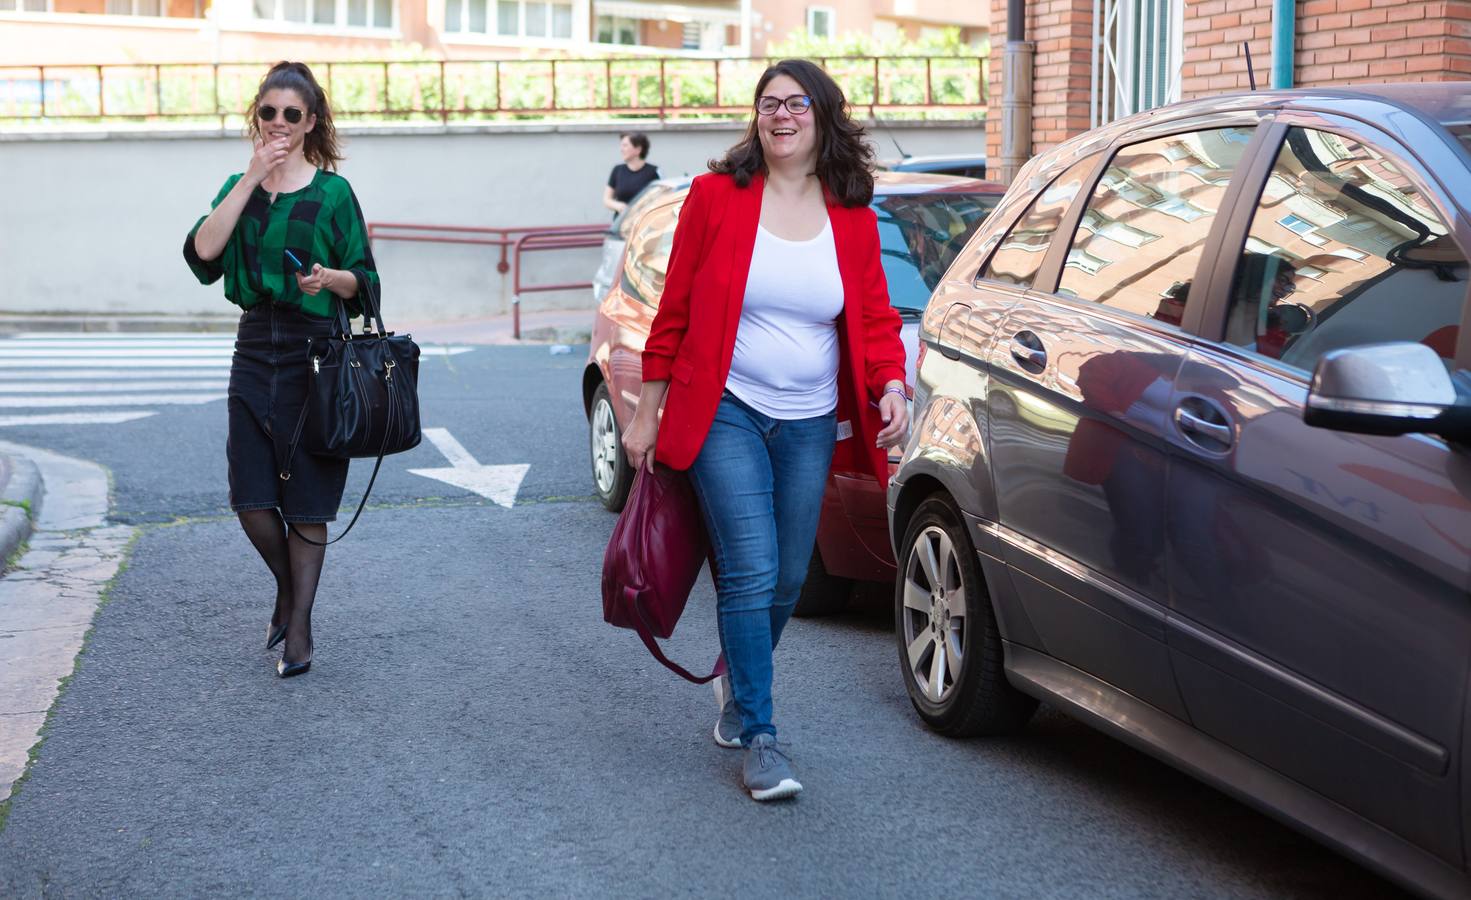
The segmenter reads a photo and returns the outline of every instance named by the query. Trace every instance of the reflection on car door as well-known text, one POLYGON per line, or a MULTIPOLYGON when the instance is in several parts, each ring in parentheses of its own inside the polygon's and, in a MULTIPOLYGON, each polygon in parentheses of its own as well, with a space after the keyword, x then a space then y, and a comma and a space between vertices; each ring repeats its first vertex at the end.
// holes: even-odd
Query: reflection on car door
POLYGON ((1171 654, 1188 711, 1197 728, 1382 825, 1458 866, 1462 857, 1458 775, 1471 629, 1471 457, 1430 436, 1370 437, 1309 428, 1301 421, 1309 372, 1322 352, 1366 341, 1410 340, 1451 348, 1467 292, 1467 261, 1407 155, 1324 130, 1288 129, 1262 192, 1243 199, 1257 208, 1230 242, 1240 255, 1230 284, 1222 286, 1226 341, 1193 349, 1179 375, 1172 414, 1168 560, 1172 585, 1171 654))
POLYGON ((1009 313, 992 352, 991 444, 1004 549, 1017 591, 1049 653, 1177 717, 1184 718, 1165 643, 1165 426, 1173 380, 1189 345, 1179 328, 1206 239, 1235 167, 1256 128, 1239 127, 1177 133, 1123 147, 1112 157, 1078 217, 1077 231, 1062 263, 1056 294, 1032 294, 1009 313))
POLYGON ((678 215, 683 203, 682 199, 656 207, 639 218, 628 245, 620 275, 620 288, 610 313, 618 328, 611 343, 609 366, 613 393, 621 424, 626 427, 636 408, 642 384, 642 354, 662 293, 678 215))

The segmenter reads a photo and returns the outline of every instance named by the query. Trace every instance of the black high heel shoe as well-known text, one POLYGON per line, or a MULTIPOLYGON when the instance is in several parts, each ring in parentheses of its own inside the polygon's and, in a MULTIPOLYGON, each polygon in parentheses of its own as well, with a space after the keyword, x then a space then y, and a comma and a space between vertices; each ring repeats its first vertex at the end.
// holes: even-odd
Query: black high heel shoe
POLYGON ((308 658, 304 661, 300 662, 289 663, 283 658, 277 663, 277 673, 279 678, 288 678, 303 674, 309 671, 314 651, 314 642, 310 645, 308 658))
POLYGON ((270 650, 279 644, 286 638, 289 625, 289 621, 268 630, 268 642, 265 649, 270 650))

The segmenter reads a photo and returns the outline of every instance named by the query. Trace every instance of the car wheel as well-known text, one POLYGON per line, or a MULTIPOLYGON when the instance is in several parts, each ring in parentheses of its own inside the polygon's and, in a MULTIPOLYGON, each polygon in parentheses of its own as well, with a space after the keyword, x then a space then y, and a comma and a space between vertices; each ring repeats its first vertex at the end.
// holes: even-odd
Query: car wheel
POLYGON ((793 612, 795 616, 803 618, 825 616, 840 613, 847 607, 852 589, 852 581, 829 573, 822 561, 820 551, 814 547, 806 579, 793 612))
POLYGON ((895 592, 896 634, 901 665, 912 704, 929 728, 950 736, 1006 733, 1024 726, 1038 703, 1009 685, 1003 670, 1003 651, 998 628, 976 555, 958 510, 947 497, 936 495, 919 504, 905 534, 895 592))
POLYGON ((590 455, 594 484, 601 503, 610 511, 620 512, 625 504, 635 473, 629 465, 621 441, 621 432, 616 419, 607 385, 603 383, 598 386, 592 398, 589 420, 590 455))

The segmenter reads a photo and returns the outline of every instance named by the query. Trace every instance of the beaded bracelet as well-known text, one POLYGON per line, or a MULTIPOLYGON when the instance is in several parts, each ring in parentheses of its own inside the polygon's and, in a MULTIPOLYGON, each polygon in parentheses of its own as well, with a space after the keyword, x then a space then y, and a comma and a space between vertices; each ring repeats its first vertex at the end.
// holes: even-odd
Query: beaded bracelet
POLYGON ((904 399, 908 400, 907 392, 903 388, 889 387, 884 390, 884 394, 892 393, 896 393, 904 399))

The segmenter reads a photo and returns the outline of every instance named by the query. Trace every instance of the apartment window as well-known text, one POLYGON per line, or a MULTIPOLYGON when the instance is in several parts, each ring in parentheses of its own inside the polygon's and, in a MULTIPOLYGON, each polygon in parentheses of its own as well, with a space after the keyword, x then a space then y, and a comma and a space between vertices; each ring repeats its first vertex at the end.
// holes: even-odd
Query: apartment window
POLYGON ((1092 76, 1091 121, 1096 126, 1139 112, 1179 100, 1181 96, 1181 74, 1183 63, 1183 24, 1184 0, 1100 0, 1093 28, 1093 45, 1104 52, 1096 52, 1092 76))
MULTIPOLYGON (((105 9, 106 14, 115 15, 142 16, 159 16, 165 14, 161 9, 161 0, 107 0, 105 9)), ((37 6, 41 9, 45 9, 45 0, 39 0, 37 6)), ((4 0, 0 0, 0 9, 7 9, 4 0)))
POLYGON ((606 44, 637 45, 639 31, 638 20, 630 18, 601 15, 596 18, 596 42, 606 44))
POLYGON ((832 7, 818 6, 813 6, 807 8, 807 30, 810 36, 824 38, 833 37, 835 32, 834 23, 835 13, 832 7))
MULTIPOLYGON (((256 19, 290 23, 329 26, 344 25, 361 28, 388 29, 394 27, 394 0, 253 0, 252 8, 256 19)), ((162 3, 162 0, 108 0, 110 12, 113 3, 126 4, 162 3)))
POLYGON ((16 11, 27 12, 48 12, 48 0, 0 0, 0 12, 12 12, 16 11))
POLYGON ((682 24, 682 35, 681 48, 687 50, 699 50, 701 47, 701 37, 702 29, 700 23, 696 22, 688 22, 682 24))
POLYGON ((566 40, 572 37, 573 14, 571 3, 546 2, 542 0, 446 0, 446 32, 486 34, 512 38, 561 39, 566 40))

